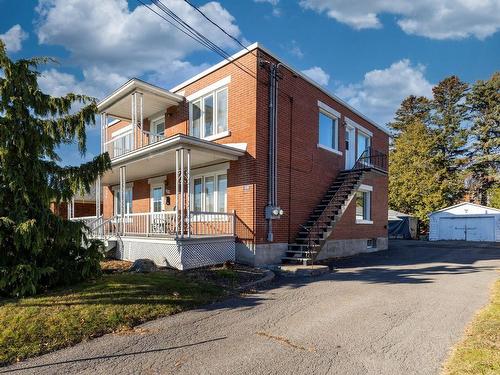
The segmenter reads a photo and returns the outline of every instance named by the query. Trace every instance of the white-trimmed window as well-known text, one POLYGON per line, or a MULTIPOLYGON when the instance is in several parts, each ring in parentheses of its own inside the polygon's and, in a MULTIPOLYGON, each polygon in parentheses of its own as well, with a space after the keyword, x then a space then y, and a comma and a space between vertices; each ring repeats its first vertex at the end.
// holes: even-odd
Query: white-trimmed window
POLYGON ((359 158, 363 153, 363 152, 368 150, 371 146, 371 137, 368 135, 358 130, 357 135, 357 147, 356 158, 359 158))
POLYGON ((228 131, 228 87, 224 87, 219 89, 215 90, 196 99, 191 101, 190 108, 191 119, 190 124, 190 135, 200 138, 212 138, 226 134, 228 131))
MULTIPOLYGON (((133 193, 132 186, 128 186, 125 190, 125 214, 131 214, 132 212, 132 207, 133 193)), ((118 188, 114 189, 114 211, 115 215, 121 215, 120 198, 120 190, 121 189, 118 188)))
POLYGON ((362 185, 356 193, 355 199, 356 209, 356 223, 367 224, 371 224, 372 222, 371 212, 372 192, 372 186, 362 185))
POLYGON ((165 125, 165 120, 164 116, 163 116, 153 120, 151 124, 151 133, 155 135, 159 135, 163 136, 164 135, 165 125))
POLYGON ((323 147, 332 150, 338 151, 338 118, 327 112, 322 110, 319 111, 318 140, 318 144, 323 147))
POLYGON ((208 173, 204 175, 196 176, 192 179, 192 210, 199 212, 227 212, 227 173, 216 173, 208 173))

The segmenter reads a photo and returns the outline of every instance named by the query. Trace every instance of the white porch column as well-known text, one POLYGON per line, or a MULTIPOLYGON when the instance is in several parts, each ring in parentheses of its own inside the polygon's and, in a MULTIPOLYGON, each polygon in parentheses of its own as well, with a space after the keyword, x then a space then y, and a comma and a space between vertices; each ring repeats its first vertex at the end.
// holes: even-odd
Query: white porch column
POLYGON ((73 219, 74 217, 74 198, 70 198, 72 199, 67 203, 67 216, 68 220, 73 219))
POLYGON ((186 176, 187 194, 186 198, 187 218, 187 236, 190 237, 191 235, 191 212, 190 214, 191 208, 190 203, 191 193, 190 180, 191 158, 191 154, 190 149, 187 149, 187 163, 186 176))
POLYGON ((184 161, 184 149, 182 148, 178 151, 180 151, 180 185, 181 183, 180 190, 180 211, 181 233, 181 238, 185 237, 184 236, 185 216, 185 177, 184 166, 185 168, 184 161))
POLYGON ((126 177, 126 168, 127 167, 124 166, 120 167, 120 176, 119 174, 120 182, 119 190, 120 194, 120 199, 119 203, 120 207, 120 219, 119 219, 121 224, 119 226, 120 233, 123 235, 125 231, 125 219, 124 221, 125 215, 125 211, 126 207, 125 203, 126 177))
POLYGON ((101 178, 102 177, 98 176, 95 184, 95 188, 96 206, 96 218, 99 218, 101 215, 101 178))
POLYGON ((175 186, 175 212, 176 210, 175 219, 175 230, 176 236, 178 236, 180 231, 179 230, 179 202, 180 204, 179 197, 179 182, 180 178, 179 173, 179 154, 180 150, 178 148, 176 151, 176 168, 175 175, 176 179, 175 186))
POLYGON ((140 93, 140 115, 140 147, 144 146, 143 145, 143 123, 143 95, 144 94, 140 93))
POLYGON ((101 128, 101 153, 103 153, 107 150, 106 149, 105 145, 107 141, 107 123, 108 119, 107 114, 108 113, 102 112, 100 116, 101 128))
POLYGON ((137 135, 136 129, 137 121, 137 101, 136 94, 135 92, 131 94, 131 114, 132 134, 132 140, 133 144, 132 145, 132 149, 135 149, 135 145, 137 144, 137 139, 136 141, 137 135))
POLYGON ((187 236, 189 237, 191 233, 190 230, 190 216, 189 212, 190 208, 189 199, 190 192, 189 181, 190 177, 191 159, 190 150, 180 148, 176 150, 176 190, 175 194, 176 198, 176 235, 183 239, 187 228, 187 236))

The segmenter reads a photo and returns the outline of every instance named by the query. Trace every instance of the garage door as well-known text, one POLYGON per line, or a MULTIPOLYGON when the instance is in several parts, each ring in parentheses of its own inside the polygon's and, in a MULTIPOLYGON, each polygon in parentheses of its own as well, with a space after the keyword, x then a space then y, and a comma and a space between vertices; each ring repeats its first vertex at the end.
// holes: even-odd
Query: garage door
POLYGON ((457 240, 480 241, 494 241, 494 217, 442 217, 439 221, 439 239, 444 240, 457 240))

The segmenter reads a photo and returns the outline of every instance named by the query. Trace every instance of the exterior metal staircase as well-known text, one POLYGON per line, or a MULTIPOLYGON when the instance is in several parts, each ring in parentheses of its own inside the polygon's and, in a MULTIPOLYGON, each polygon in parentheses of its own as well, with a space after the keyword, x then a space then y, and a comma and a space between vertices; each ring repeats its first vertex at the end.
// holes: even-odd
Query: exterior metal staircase
POLYGON ((281 258, 283 263, 291 263, 307 265, 313 263, 332 232, 335 226, 341 219, 348 206, 354 197, 366 174, 374 172, 385 175, 387 175, 387 155, 369 148, 359 157, 352 169, 341 171, 331 185, 306 222, 302 225, 295 239, 295 243, 289 244, 285 257, 281 258))

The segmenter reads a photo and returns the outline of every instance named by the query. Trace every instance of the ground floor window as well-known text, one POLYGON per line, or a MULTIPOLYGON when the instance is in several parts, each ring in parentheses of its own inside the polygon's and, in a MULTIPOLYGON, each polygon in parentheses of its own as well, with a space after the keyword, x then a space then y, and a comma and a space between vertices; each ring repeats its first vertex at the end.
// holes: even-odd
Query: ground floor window
MULTIPOLYGON (((132 199, 133 201, 132 187, 126 187, 125 192, 125 214, 128 214, 132 213, 132 199)), ((120 198, 120 190, 115 188, 114 193, 114 209, 115 215, 121 215, 120 198)))
POLYGON ((356 222, 360 223, 364 223, 371 222, 371 199, 372 191, 366 190, 360 190, 356 192, 356 222))
POLYGON ((227 212, 227 174, 209 174, 201 176, 197 176, 193 178, 192 211, 218 212, 227 212))

